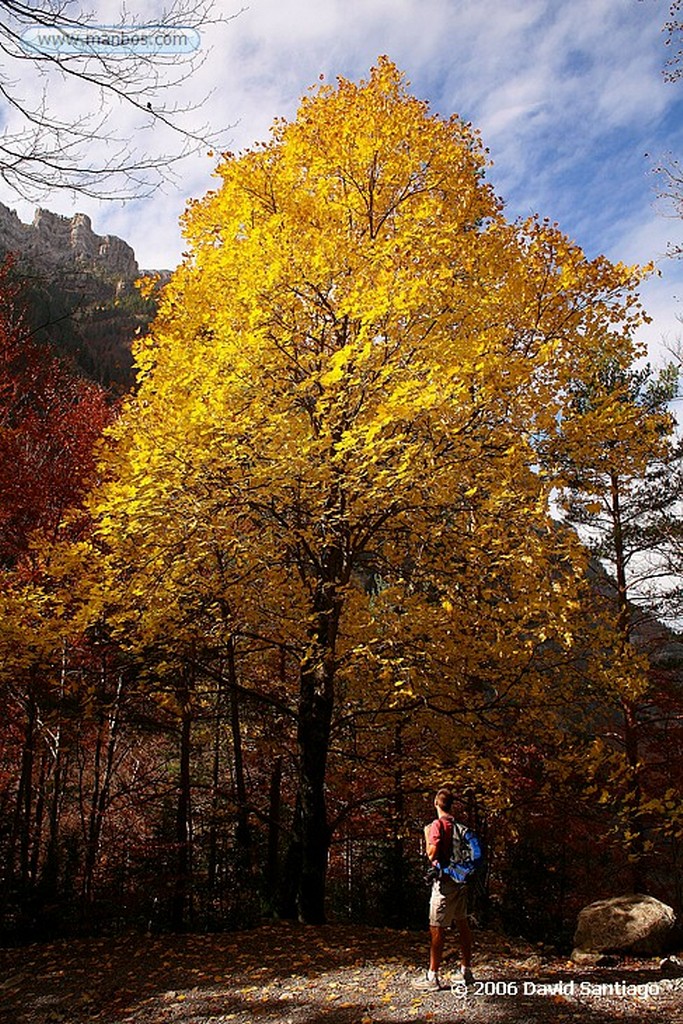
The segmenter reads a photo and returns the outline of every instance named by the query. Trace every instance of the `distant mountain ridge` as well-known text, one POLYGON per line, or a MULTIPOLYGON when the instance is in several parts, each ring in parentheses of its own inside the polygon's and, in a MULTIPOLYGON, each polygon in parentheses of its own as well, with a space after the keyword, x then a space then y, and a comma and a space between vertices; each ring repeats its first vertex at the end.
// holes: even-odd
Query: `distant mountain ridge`
POLYGON ((37 209, 32 224, 22 223, 16 212, 0 203, 0 258, 11 252, 15 258, 15 274, 23 283, 30 323, 37 337, 74 362, 81 373, 118 392, 128 389, 133 381, 131 342, 135 335, 146 330, 155 310, 155 302, 141 297, 134 283, 141 274, 132 246, 116 236, 95 234, 89 215, 78 213, 69 218, 44 209, 37 209))
POLYGON ((55 268, 69 266, 96 271, 131 282, 139 276, 139 270, 134 251, 126 242, 114 235, 99 236, 93 232, 90 217, 82 213, 77 213, 70 218, 59 215, 45 209, 37 209, 32 224, 24 224, 15 212, 0 203, 0 243, 4 249, 17 252, 34 263, 55 268))

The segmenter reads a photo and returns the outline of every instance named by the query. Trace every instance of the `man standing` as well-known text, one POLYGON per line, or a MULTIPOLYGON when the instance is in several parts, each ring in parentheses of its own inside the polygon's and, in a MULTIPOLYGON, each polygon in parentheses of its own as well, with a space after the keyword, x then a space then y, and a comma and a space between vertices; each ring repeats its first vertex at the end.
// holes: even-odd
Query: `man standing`
POLYGON ((467 885, 457 881, 442 872, 449 864, 453 847, 454 818, 451 813, 454 797, 451 789, 443 788, 437 792, 434 802, 438 817, 425 830, 428 860, 439 872, 432 884, 429 911, 430 939, 430 964, 427 974, 413 983, 415 987, 427 991, 440 989, 439 972, 443 956, 446 928, 456 921, 459 931, 461 959, 461 979, 469 986, 473 981, 471 967, 472 935, 467 916, 467 885))

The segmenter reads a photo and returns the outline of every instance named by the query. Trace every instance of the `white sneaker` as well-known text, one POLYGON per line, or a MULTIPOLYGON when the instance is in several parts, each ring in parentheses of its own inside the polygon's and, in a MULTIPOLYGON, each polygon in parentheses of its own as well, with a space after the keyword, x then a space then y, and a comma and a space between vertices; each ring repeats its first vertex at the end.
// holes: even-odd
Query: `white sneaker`
POLYGON ((454 976, 454 983, 464 983, 469 989, 474 983, 474 979, 472 971, 469 967, 462 968, 457 971, 454 976))
POLYGON ((437 976, 432 979, 429 978, 427 974, 423 972, 419 978, 415 979, 411 982, 412 987, 421 991, 438 991, 441 987, 437 976))

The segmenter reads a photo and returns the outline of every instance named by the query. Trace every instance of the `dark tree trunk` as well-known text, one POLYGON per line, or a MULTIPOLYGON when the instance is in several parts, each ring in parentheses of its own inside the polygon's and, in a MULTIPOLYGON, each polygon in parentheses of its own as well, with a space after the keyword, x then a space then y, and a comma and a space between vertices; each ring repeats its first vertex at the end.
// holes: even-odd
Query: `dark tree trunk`
POLYGON ((212 776, 211 817, 207 858, 207 882, 210 893, 214 893, 217 887, 218 871, 218 839, 221 759, 220 752, 221 724, 221 699, 222 695, 219 690, 216 710, 216 714, 213 751, 212 776))
POLYGON ((267 877, 272 880, 272 889, 277 890, 279 879, 279 842, 281 822, 281 793, 282 771, 282 758, 276 757, 271 774, 269 798, 268 832, 267 851, 267 877))
POLYGON ((48 751, 43 743, 40 755, 40 759, 37 783, 33 833, 31 838, 32 848, 29 869, 29 880, 31 888, 35 886, 39 870, 43 840, 43 832, 46 792, 48 773, 48 751))
MULTIPOLYGON (((88 916, 94 897, 94 880, 100 848, 101 837, 106 813, 108 809, 120 721, 120 706, 123 682, 120 674, 114 703, 106 716, 103 708, 100 714, 95 754, 93 786, 91 795, 87 835, 86 853, 83 886, 84 913, 88 916)), ((106 664, 102 670, 103 694, 105 690, 106 664)))
POLYGON ((288 859, 298 919, 303 923, 318 924, 325 922, 325 886, 330 838, 325 797, 325 781, 334 703, 334 687, 336 667, 335 650, 343 603, 343 589, 349 580, 351 561, 346 540, 334 533, 344 514, 343 482, 339 480, 332 489, 327 505, 330 517, 330 541, 314 560, 316 577, 312 580, 310 559, 306 556, 299 566, 302 576, 314 584, 308 647, 300 665, 297 741, 298 787, 293 833, 288 859))
POLYGON ((234 637, 230 637, 227 647, 227 669, 228 673, 230 724, 233 751, 235 799, 237 808, 237 818, 235 838, 238 861, 241 869, 249 871, 252 863, 252 847, 245 771, 242 744, 239 697, 237 690, 237 675, 234 637))
POLYGON ((301 876, 301 835, 300 821, 301 817, 299 796, 297 795, 294 812, 292 832, 286 853, 283 872, 282 885, 280 889, 280 914, 284 919, 294 920, 298 917, 297 900, 301 876))
POLYGON ((171 912, 171 922, 174 930, 181 931, 185 928, 191 896, 192 853, 191 848, 191 735, 192 725, 191 684, 186 680, 177 692, 181 708, 180 757, 176 819, 176 848, 177 852, 176 873, 171 912))
POLYGON ((298 735, 300 759, 299 795, 300 799, 298 820, 295 824, 301 853, 300 870, 297 891, 297 909, 299 920, 309 924, 320 924, 325 922, 324 900, 329 840, 324 784, 329 740, 329 731, 332 703, 326 692, 315 694, 314 685, 310 680, 302 679, 302 684, 311 693, 300 719, 298 735))
POLYGON ((334 699, 335 649, 341 603, 328 596, 326 587, 321 583, 317 597, 317 628, 311 648, 301 667, 298 732, 299 778, 297 814, 294 831, 294 843, 300 852, 296 897, 297 915, 303 923, 320 924, 325 922, 325 886, 330 835, 328 826, 325 793, 325 779, 334 699))

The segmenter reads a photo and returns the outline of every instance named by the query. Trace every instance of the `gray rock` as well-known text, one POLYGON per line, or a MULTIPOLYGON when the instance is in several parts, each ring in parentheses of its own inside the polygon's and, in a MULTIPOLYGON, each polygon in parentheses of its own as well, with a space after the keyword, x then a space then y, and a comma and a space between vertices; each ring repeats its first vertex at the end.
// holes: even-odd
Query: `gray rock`
POLYGON ((665 953, 670 946, 675 930, 675 913, 671 907, 650 896, 635 894, 598 901, 584 908, 579 914, 574 941, 575 952, 620 952, 653 956, 665 953))
POLYGON ((71 219, 44 209, 37 209, 32 224, 25 224, 19 220, 16 212, 0 204, 0 247, 5 251, 14 251, 46 269, 68 268, 99 271, 110 277, 133 281, 140 274, 133 249, 124 241, 114 236, 99 236, 93 232, 90 217, 78 212, 71 219))

